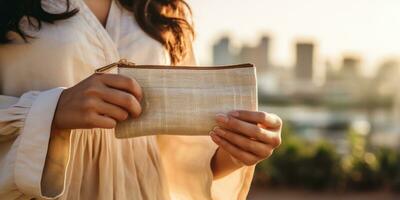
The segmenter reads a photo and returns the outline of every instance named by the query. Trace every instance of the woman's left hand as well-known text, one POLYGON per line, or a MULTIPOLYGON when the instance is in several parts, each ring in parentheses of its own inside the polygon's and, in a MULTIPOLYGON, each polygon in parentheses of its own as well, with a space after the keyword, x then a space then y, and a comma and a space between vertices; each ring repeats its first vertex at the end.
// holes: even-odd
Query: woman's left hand
POLYGON ((227 113, 229 115, 221 114, 217 114, 216 119, 218 126, 211 131, 210 134, 214 142, 219 145, 219 147, 229 153, 233 161, 242 166, 244 165, 251 166, 269 157, 273 152, 281 143, 281 138, 282 120, 277 116, 273 114, 269 114, 264 112, 238 110, 227 113))

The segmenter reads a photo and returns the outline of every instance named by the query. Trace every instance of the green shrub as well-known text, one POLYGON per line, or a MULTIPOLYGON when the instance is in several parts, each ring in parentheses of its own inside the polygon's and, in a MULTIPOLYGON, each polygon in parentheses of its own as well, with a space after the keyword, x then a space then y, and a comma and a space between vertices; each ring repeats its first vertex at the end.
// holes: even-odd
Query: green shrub
POLYGON ((289 125, 283 131, 283 144, 269 159, 259 164, 257 167, 256 182, 263 182, 270 185, 285 185, 293 187, 305 187, 313 189, 320 189, 335 185, 339 181, 340 173, 339 158, 332 145, 326 142, 322 142, 315 144, 311 144, 306 142, 293 134, 289 125))
POLYGON ((274 153, 270 158, 258 164, 256 170, 255 183, 274 186, 298 187, 312 189, 334 189, 357 190, 366 190, 377 189, 383 187, 389 187, 396 191, 400 192, 400 154, 396 150, 385 148, 378 148, 373 151, 368 151, 366 147, 366 137, 352 130, 348 131, 349 153, 345 155, 339 155, 336 151, 335 147, 327 141, 321 141, 315 144, 307 142, 301 138, 295 135, 290 125, 287 122, 282 132, 282 145, 274 153))
POLYGON ((299 168, 301 178, 305 187, 312 189, 322 189, 330 187, 335 187, 340 180, 341 170, 339 163, 339 157, 336 152, 332 145, 325 142, 321 142, 312 148, 312 152, 307 156, 305 160, 304 165, 299 168))
POLYGON ((361 157, 351 157, 343 162, 349 164, 345 168, 346 183, 348 188, 359 190, 367 190, 376 189, 382 186, 383 180, 380 174, 379 168, 379 163, 376 158, 374 154, 368 152, 361 157))
POLYGON ((380 164, 380 175, 385 181, 389 182, 393 181, 393 178, 396 177, 399 172, 400 166, 400 162, 398 153, 395 150, 383 147, 384 148, 378 148, 376 153, 378 161, 380 164))
POLYGON ((363 190, 367 190, 379 188, 382 184, 382 178, 380 175, 380 164, 376 157, 376 155, 366 150, 366 136, 358 133, 351 129, 348 134, 348 140, 350 143, 350 149, 351 151, 349 155, 344 157, 342 161, 342 166, 345 174, 347 187, 352 189, 363 190))
POLYGON ((292 186, 297 185, 301 182, 298 172, 298 168, 304 160, 304 142, 292 134, 291 130, 290 125, 285 125, 282 131, 282 138, 283 143, 274 153, 270 158, 262 162, 257 166, 256 181, 265 181, 265 184, 274 185, 288 185, 292 186))
POLYGON ((396 150, 388 148, 382 147, 377 149, 377 154, 376 152, 378 161, 380 164, 380 176, 384 181, 386 186, 390 187, 393 191, 400 192, 400 156, 399 154, 396 150))

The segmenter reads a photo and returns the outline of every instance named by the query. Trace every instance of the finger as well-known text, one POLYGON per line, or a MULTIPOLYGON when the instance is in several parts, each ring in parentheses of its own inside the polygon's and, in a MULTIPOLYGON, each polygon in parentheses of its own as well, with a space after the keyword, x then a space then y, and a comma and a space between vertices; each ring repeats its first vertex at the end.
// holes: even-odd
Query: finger
POLYGON ((88 128, 109 128, 107 129, 114 128, 116 125, 116 121, 110 117, 103 115, 95 113, 93 113, 88 117, 89 123, 88 123, 90 127, 88 128))
POLYGON ((280 132, 275 132, 266 130, 254 124, 244 121, 222 114, 218 114, 216 117, 217 124, 222 127, 236 133, 239 133, 250 138, 252 138, 261 142, 269 144, 274 147, 279 146, 281 142, 280 137, 280 132))
POLYGON ((271 155, 273 150, 271 146, 248 138, 236 133, 234 133, 228 130, 224 130, 218 127, 216 127, 213 131, 220 137, 226 140, 230 143, 236 146, 245 151, 253 154, 259 157, 265 158, 270 156, 271 155))
POLYGON ((100 80, 106 85, 110 87, 118 89, 123 90, 132 94, 133 94, 140 102, 143 96, 142 93, 142 90, 140 86, 135 79, 132 79, 128 77, 116 74, 107 74, 105 73, 100 75, 100 80))
POLYGON ((244 151, 230 143, 226 140, 218 136, 215 132, 211 131, 211 133, 210 134, 213 141, 226 151, 236 159, 248 166, 256 164, 260 159, 254 155, 245 151, 244 151))
POLYGON ((282 121, 277 115, 264 112, 253 111, 241 110, 235 110, 228 113, 228 114, 238 119, 249 122, 254 123, 259 123, 270 129, 277 129, 281 127, 282 125, 282 121))
POLYGON ((97 110, 96 110, 99 114, 106 115, 110 117, 111 117, 117 121, 122 121, 127 119, 129 114, 127 114, 129 113, 121 108, 121 107, 102 101, 98 104, 97 110))
POLYGON ((121 107, 130 113, 131 113, 132 117, 136 117, 139 116, 142 110, 141 106, 138 100, 132 95, 128 93, 119 90, 106 87, 105 87, 100 90, 99 95, 100 93, 100 98, 107 102, 121 107))

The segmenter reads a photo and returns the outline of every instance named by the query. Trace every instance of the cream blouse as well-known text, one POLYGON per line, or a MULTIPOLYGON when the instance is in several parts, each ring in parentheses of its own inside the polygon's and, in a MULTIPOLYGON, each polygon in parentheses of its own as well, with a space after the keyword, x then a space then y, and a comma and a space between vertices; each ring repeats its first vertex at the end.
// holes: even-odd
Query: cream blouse
MULTIPOLYGON (((96 68, 126 58, 139 64, 170 64, 169 55, 162 45, 144 33, 135 21, 133 15, 113 1, 105 29, 82 0, 71 0, 72 8, 79 8, 80 12, 76 16, 51 25, 44 23, 40 31, 31 28, 25 18, 21 22, 24 30, 36 38, 25 44, 18 35, 10 33, 10 37, 16 38, 13 43, 0 46, 0 199, 56 198, 61 199, 133 199, 137 200, 146 199, 152 200, 181 199, 188 200, 215 199, 222 200, 245 199, 251 183, 254 167, 245 167, 217 181, 213 181, 210 161, 217 147, 208 137, 198 136, 194 137, 184 136, 154 136, 129 139, 115 139, 113 129, 83 129, 65 130, 49 145, 51 123, 59 97, 64 87, 71 87, 92 74, 96 68), (42 174, 49 174, 51 178, 42 182, 42 174), (46 156, 50 152, 58 156, 46 160, 46 156)), ((65 11, 65 0, 41 0, 44 8, 53 13, 65 11)), ((188 61, 193 63, 193 58, 188 61)))

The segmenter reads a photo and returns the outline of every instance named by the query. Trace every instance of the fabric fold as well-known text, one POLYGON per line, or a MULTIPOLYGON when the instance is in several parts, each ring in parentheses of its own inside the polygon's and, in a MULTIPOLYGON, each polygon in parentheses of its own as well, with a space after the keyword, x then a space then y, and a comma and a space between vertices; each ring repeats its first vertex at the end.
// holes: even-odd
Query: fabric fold
MULTIPOLYGON (((15 183, 19 190, 23 193, 30 196, 45 198, 56 198, 62 194, 63 189, 51 189, 54 190, 62 191, 54 196, 44 196, 42 192, 41 183, 42 176, 45 165, 51 130, 51 125, 58 100, 63 88, 56 88, 42 92, 38 92, 36 91, 27 93, 22 96, 18 103, 7 110, 10 115, 11 123, 5 126, 8 131, 1 133, 10 134, 20 128, 19 143, 16 149, 15 167, 14 169, 15 183)), ((56 176, 64 176, 61 174, 55 174, 55 181, 58 177, 56 176)))
POLYGON ((217 147, 207 136, 182 136, 158 135, 157 140, 160 151, 160 155, 164 169, 170 192, 171 199, 211 199, 211 187, 213 180, 213 176, 210 164, 213 156, 217 147))
POLYGON ((218 147, 208 136, 182 136, 158 135, 157 140, 160 149, 160 153, 167 180, 169 187, 171 198, 175 200, 194 199, 203 200, 208 200, 212 199, 219 200, 229 200, 234 199, 241 200, 245 200, 251 184, 254 170, 254 166, 244 167, 218 180, 213 180, 213 173, 211 167, 211 161, 218 147))
POLYGON ((0 111, 0 142, 5 140, 13 136, 18 133, 19 129, 23 127, 26 116, 33 102, 38 96, 39 92, 32 91, 34 92, 29 92, 22 95, 20 99, 13 97, 1 96, 0 104, 2 108, 0 111))

